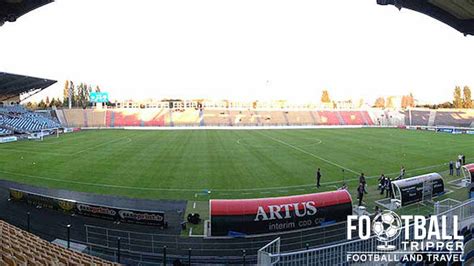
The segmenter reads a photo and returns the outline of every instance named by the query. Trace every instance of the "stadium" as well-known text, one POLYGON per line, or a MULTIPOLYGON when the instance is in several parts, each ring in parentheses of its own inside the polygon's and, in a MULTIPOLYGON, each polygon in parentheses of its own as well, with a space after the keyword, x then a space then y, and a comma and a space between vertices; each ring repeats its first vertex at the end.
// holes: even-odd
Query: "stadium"
MULTIPOLYGON (((423 265, 436 262, 422 250, 403 250, 403 242, 381 226, 366 238, 347 239, 349 217, 374 217, 374 228, 387 222, 384 215, 387 211, 401 222, 399 216, 446 217, 438 228, 463 236, 461 262, 448 261, 441 265, 474 265, 473 217, 474 175, 474 108, 431 109, 420 107, 381 108, 340 104, 336 109, 332 104, 320 105, 294 104, 284 101, 241 101, 196 99, 128 100, 111 102, 112 93, 96 91, 89 94, 87 106, 73 106, 71 92, 75 88, 67 81, 65 87, 70 102, 58 107, 29 108, 24 101, 42 92, 59 81, 16 73, 0 72, 0 265, 345 265, 423 265), (359 251, 380 253, 381 232, 387 234, 383 248, 394 248, 398 254, 423 257, 417 264, 398 257, 395 262, 346 261, 359 251)), ((451 26, 465 35, 474 34, 473 4, 466 1, 463 5, 445 4, 441 1, 376 1, 380 5, 392 5, 426 14, 451 26)), ((54 1, 0 1, 0 25, 8 26, 27 13, 54 1)), ((406 222, 407 232, 419 225, 406 222)), ((413 237, 409 242, 424 242, 413 237)), ((353 230, 364 227, 360 222, 353 230)))

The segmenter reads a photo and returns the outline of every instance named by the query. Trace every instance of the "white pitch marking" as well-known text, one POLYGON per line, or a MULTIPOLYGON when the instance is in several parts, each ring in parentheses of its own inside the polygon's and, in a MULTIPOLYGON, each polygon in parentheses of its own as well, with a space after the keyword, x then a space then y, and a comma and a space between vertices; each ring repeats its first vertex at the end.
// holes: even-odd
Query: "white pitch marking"
POLYGON ((131 142, 131 139, 128 137, 121 137, 123 138, 116 139, 106 142, 96 145, 95 146, 84 149, 72 154, 72 155, 76 155, 92 149, 96 149, 95 148, 103 146, 109 144, 113 142, 119 141, 123 139, 128 139, 128 142, 131 142))
MULTIPOLYGON (((131 190, 154 191, 181 191, 192 192, 201 191, 204 189, 174 188, 164 188, 142 187, 137 187, 116 185, 97 183, 84 182, 71 180, 67 180, 33 175, 4 171, 0 170, 0 174, 1 173, 9 175, 27 177, 36 179, 54 181, 69 184, 76 184, 92 186, 100 187, 113 188, 126 189, 131 190)), ((293 186, 277 187, 258 188, 238 189, 213 189, 213 191, 218 192, 233 192, 250 191, 254 191, 288 189, 299 189, 311 187, 315 186, 312 182, 312 184, 297 185, 293 186)), ((407 170, 407 173, 410 173, 419 170, 438 167, 447 164, 443 163, 444 164, 435 165, 407 170)), ((322 182, 321 185, 326 185, 341 184, 341 181, 334 181, 330 182, 322 182)), ((359 178, 353 178, 351 179, 346 179, 346 182, 355 181, 359 178)), ((370 176, 365 178, 368 179, 378 178, 380 176, 370 176)), ((232 195, 229 193, 221 193, 221 195, 232 195)), ((398 174, 398 172, 394 173, 385 174, 388 175, 398 174)), ((195 192, 195 199, 199 195, 195 192)))
POLYGON ((353 170, 338 164, 334 162, 316 155, 286 142, 270 136, 266 135, 262 133, 258 132, 259 134, 271 139, 275 141, 285 145, 294 149, 301 152, 318 159, 335 166, 346 170, 355 174, 359 174, 359 173, 353 170))

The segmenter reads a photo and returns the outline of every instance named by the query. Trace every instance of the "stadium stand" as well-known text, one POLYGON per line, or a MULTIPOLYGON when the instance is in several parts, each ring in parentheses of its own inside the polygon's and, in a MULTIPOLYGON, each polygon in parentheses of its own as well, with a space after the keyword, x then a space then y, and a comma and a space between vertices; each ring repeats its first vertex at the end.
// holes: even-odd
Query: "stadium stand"
POLYGON ((281 111, 268 111, 264 110, 266 111, 259 111, 260 124, 263 125, 288 125, 288 121, 285 117, 284 113, 281 111))
MULTIPOLYGON (((3 136, 12 134, 12 131, 9 130, 4 128, 0 128, 0 136, 3 136)), ((0 119, 0 126, 2 122, 1 121, 0 119)))
POLYGON ((215 110, 211 109, 209 110, 205 109, 204 111, 203 118, 204 125, 209 126, 226 126, 231 125, 231 123, 230 114, 225 110, 215 110))
POLYGON ((369 125, 369 121, 367 119, 362 113, 362 111, 339 111, 339 113, 341 116, 344 122, 344 124, 349 125, 369 125))
POLYGON ((328 111, 319 111, 318 114, 320 116, 322 125, 340 125, 342 124, 338 117, 337 118, 336 112, 328 111))
POLYGON ((365 125, 374 125, 374 123, 368 111, 360 111, 361 115, 365 125))
POLYGON ((122 111, 108 111, 106 116, 111 118, 110 119, 110 120, 107 118, 107 122, 111 123, 106 125, 111 127, 128 126, 139 126, 141 125, 141 121, 139 117, 139 112, 135 110, 131 109, 126 109, 122 111))
POLYGON ((195 109, 196 108, 190 108, 188 109, 172 110, 171 114, 173 123, 176 126, 199 126, 201 120, 200 111, 195 109))
POLYGON ((373 121, 374 125, 381 126, 400 126, 405 125, 405 114, 404 112, 388 110, 376 109, 371 109, 371 110, 367 112, 368 116, 371 117, 372 121, 373 121))
MULTIPOLYGON (((41 115, 46 115, 47 120, 58 121, 63 125, 70 127, 125 127, 129 126, 148 127, 153 126, 157 127, 164 126, 285 126, 289 125, 296 126, 319 125, 335 126, 339 125, 396 126, 412 125, 417 126, 439 126, 474 127, 474 110, 430 110, 424 109, 396 110, 384 109, 352 110, 324 110, 320 111, 304 110, 235 109, 229 108, 221 109, 215 108, 202 110, 194 108, 181 109, 159 108, 116 108, 107 110, 83 109, 72 109, 56 110, 55 114, 51 116, 47 113, 42 112, 41 115)), ((14 107, 13 115, 23 115, 27 112, 24 108, 14 107)), ((0 113, 6 108, 0 108, 0 113)))
POLYGON ((422 110, 409 110, 405 111, 405 124, 408 125, 427 126, 428 126, 429 119, 430 115, 430 111, 422 110))
POLYGON ((2 118, 2 126, 14 131, 21 133, 36 132, 43 130, 52 129, 61 127, 61 125, 51 117, 48 117, 43 114, 39 113, 30 112, 21 106, 16 105, 11 107, 5 107, 0 109, 0 115, 2 118))
POLYGON ((70 127, 81 127, 85 125, 83 111, 82 109, 63 109, 59 112, 57 112, 57 115, 63 125, 70 127))
POLYGON ((243 126, 253 126, 257 125, 257 123, 253 113, 251 111, 247 110, 242 110, 238 111, 234 110, 230 110, 232 111, 229 111, 231 119, 232 119, 232 125, 243 126))
POLYGON ((166 114, 169 113, 164 110, 166 109, 152 109, 150 110, 143 110, 144 114, 143 118, 144 120, 144 126, 165 126, 166 114))
POLYGON ((447 126, 447 125, 451 126, 460 127, 473 127, 474 125, 474 111, 470 110, 449 111, 439 110, 436 112, 436 116, 434 120, 434 126, 447 126))
POLYGON ((0 264, 12 266, 19 265, 119 265, 114 263, 106 261, 102 259, 70 250, 49 242, 0 220, 0 264))
POLYGON ((313 116, 312 116, 310 111, 287 111, 286 114, 288 121, 289 125, 313 125, 317 124, 317 120, 316 122, 313 116))

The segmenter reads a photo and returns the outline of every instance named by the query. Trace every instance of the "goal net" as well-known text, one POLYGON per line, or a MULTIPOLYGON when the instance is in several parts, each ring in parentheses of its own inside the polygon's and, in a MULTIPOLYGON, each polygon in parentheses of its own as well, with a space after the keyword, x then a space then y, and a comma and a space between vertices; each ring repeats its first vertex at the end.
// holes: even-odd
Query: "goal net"
POLYGON ((47 130, 42 130, 39 132, 30 133, 28 137, 28 139, 38 141, 43 141, 45 136, 50 136, 54 137, 59 138, 59 129, 49 129, 47 130))

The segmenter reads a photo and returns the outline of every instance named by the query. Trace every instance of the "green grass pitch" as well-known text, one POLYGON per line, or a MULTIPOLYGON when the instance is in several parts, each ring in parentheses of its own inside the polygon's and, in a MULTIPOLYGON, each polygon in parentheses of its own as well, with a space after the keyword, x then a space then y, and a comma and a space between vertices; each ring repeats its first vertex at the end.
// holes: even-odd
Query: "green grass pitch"
POLYGON ((380 198, 376 191, 377 178, 382 172, 392 177, 398 175, 401 164, 406 167, 408 176, 447 170, 446 162, 463 152, 468 160, 474 157, 474 136, 391 129, 360 129, 305 129, 265 130, 168 130, 156 131, 134 130, 90 130, 48 138, 43 141, 25 141, 0 145, 0 178, 42 186, 97 193, 122 195, 132 197, 163 199, 181 199, 205 201, 211 198, 245 198, 279 196, 333 190, 340 186, 344 178, 349 185, 349 191, 355 196, 358 174, 363 171, 369 178, 370 191, 367 202, 380 198), (319 166, 322 171, 322 188, 315 189, 315 171, 319 166))

